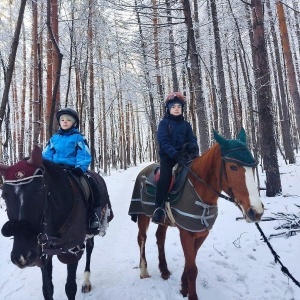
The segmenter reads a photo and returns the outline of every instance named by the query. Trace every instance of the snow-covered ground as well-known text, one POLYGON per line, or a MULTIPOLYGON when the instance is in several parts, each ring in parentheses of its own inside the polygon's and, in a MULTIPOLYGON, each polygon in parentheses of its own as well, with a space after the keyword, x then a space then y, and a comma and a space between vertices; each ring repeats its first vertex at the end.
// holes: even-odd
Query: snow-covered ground
MULTIPOLYGON (((137 243, 137 225, 133 223, 128 215, 128 210, 135 178, 141 169, 148 164, 143 164, 137 167, 132 167, 125 171, 114 171, 111 176, 105 177, 115 216, 108 229, 105 237, 95 237, 95 246, 92 258, 92 272, 91 279, 93 286, 92 291, 88 294, 81 294, 80 287, 83 276, 85 258, 81 259, 78 270, 77 278, 78 286, 77 299, 126 300, 180 300, 184 299, 179 292, 181 275, 183 270, 184 260, 177 228, 169 228, 167 233, 166 252, 169 269, 172 273, 171 278, 165 281, 161 278, 159 273, 155 235, 156 225, 152 224, 149 229, 146 250, 150 278, 141 280, 139 276, 139 251, 137 243)), ((240 217, 240 211, 233 204, 219 199, 219 215, 213 229, 198 253, 197 260, 198 269, 197 288, 199 299, 230 300, 295 300, 300 299, 300 289, 282 273, 280 265, 274 263, 274 259, 266 244, 262 240, 259 232, 254 224, 249 224, 242 220, 236 222, 236 217, 240 217)), ((30 300, 43 299, 41 287, 41 278, 40 269, 36 267, 21 270, 10 262, 10 253, 13 241, 0 235, 1 254, 0 259, 0 300, 13 300, 17 299, 30 300)), ((281 165, 283 195, 275 198, 266 198, 262 192, 262 199, 266 209, 264 217, 274 217, 274 213, 282 212, 288 214, 294 213, 299 219, 300 209, 293 204, 300 204, 299 198, 300 192, 300 156, 296 165, 281 165)), ((300 234, 288 238, 278 237, 270 240, 273 247, 280 257, 282 262, 296 279, 300 282, 300 234)), ((67 299, 64 292, 64 285, 66 278, 66 266, 61 264, 55 257, 53 279, 55 288, 54 299, 67 299)), ((280 232, 274 228, 285 221, 260 222, 261 227, 267 236, 280 232)), ((7 221, 3 200, 0 200, 0 227, 7 221)), ((264 174, 259 179, 264 182, 264 174)))

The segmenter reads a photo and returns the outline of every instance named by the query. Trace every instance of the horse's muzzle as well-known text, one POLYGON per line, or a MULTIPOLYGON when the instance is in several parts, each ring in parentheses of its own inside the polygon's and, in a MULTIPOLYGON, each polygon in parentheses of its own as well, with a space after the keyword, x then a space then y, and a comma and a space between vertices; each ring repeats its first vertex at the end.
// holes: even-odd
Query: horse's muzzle
POLYGON ((251 222, 258 222, 260 221, 263 214, 263 209, 261 213, 256 211, 254 208, 250 207, 247 211, 246 216, 246 221, 250 223, 251 222))
POLYGON ((23 269, 27 267, 37 266, 37 260, 38 256, 35 250, 33 248, 32 250, 28 250, 24 255, 13 252, 11 252, 11 259, 12 263, 13 263, 20 268, 23 269))

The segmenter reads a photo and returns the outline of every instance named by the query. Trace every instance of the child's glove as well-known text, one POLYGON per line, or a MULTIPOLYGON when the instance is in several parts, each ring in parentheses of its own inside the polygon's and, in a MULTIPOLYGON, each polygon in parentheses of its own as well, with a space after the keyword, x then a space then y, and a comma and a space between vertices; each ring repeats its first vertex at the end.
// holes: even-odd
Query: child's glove
POLYGON ((75 167, 77 168, 72 169, 72 173, 77 176, 79 177, 83 175, 84 174, 81 168, 79 167, 75 167))
POLYGON ((188 160, 188 158, 179 154, 178 152, 176 155, 175 153, 174 159, 177 163, 182 165, 186 165, 186 164, 188 160))

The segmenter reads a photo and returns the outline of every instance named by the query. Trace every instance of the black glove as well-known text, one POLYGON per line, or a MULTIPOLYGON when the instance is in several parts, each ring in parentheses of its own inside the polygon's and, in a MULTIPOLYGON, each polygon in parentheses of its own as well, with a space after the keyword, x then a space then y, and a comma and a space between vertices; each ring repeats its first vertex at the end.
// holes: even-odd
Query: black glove
POLYGON ((83 170, 79 167, 75 167, 77 168, 72 169, 72 173, 77 176, 79 177, 83 175, 84 174, 83 170))
POLYGON ((183 156, 178 153, 176 155, 175 153, 174 160, 179 164, 184 165, 186 164, 188 160, 187 157, 183 156))
POLYGON ((192 160, 198 157, 199 157, 199 155, 198 151, 194 151, 196 152, 192 152, 190 155, 190 157, 192 160))
POLYGON ((177 152, 174 156, 173 159, 178 163, 179 163, 182 157, 181 157, 180 153, 177 152))

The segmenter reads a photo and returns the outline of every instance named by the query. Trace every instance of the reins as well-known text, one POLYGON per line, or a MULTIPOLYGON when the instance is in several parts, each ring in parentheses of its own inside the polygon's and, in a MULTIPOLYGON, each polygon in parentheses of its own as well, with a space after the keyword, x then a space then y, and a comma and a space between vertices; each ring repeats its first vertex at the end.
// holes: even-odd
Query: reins
POLYGON ((292 276, 287 268, 287 267, 284 266, 279 258, 279 256, 276 252, 272 247, 265 235, 261 228, 257 222, 255 222, 255 224, 256 226, 263 238, 264 242, 266 242, 266 243, 269 248, 271 252, 274 257, 274 259, 275 263, 279 263, 281 266, 281 271, 287 276, 299 287, 300 287, 300 283, 292 276))
POLYGON ((182 165, 187 168, 189 172, 190 173, 200 182, 207 186, 207 187, 218 195, 218 197, 220 197, 224 199, 233 203, 236 203, 234 199, 235 198, 229 197, 221 193, 216 190, 201 178, 194 172, 193 172, 189 166, 185 165, 182 165))
MULTIPOLYGON (((267 245, 271 252, 274 257, 274 259, 275 263, 279 263, 281 266, 281 271, 288 277, 299 287, 300 287, 300 283, 293 276, 289 271, 283 264, 279 258, 279 256, 276 252, 272 247, 261 228, 257 222, 254 223, 262 236, 264 241, 267 245)), ((185 165, 182 165, 187 168, 189 172, 190 173, 200 182, 207 186, 210 190, 214 191, 218 196, 224 199, 234 203, 239 207, 238 203, 231 197, 226 196, 222 194, 216 190, 208 184, 194 172, 193 172, 189 166, 185 165)), ((222 177, 222 173, 223 169, 221 166, 221 179, 222 177)), ((223 158, 222 161, 224 161, 223 158)), ((225 176, 226 178, 226 173, 225 176)))

